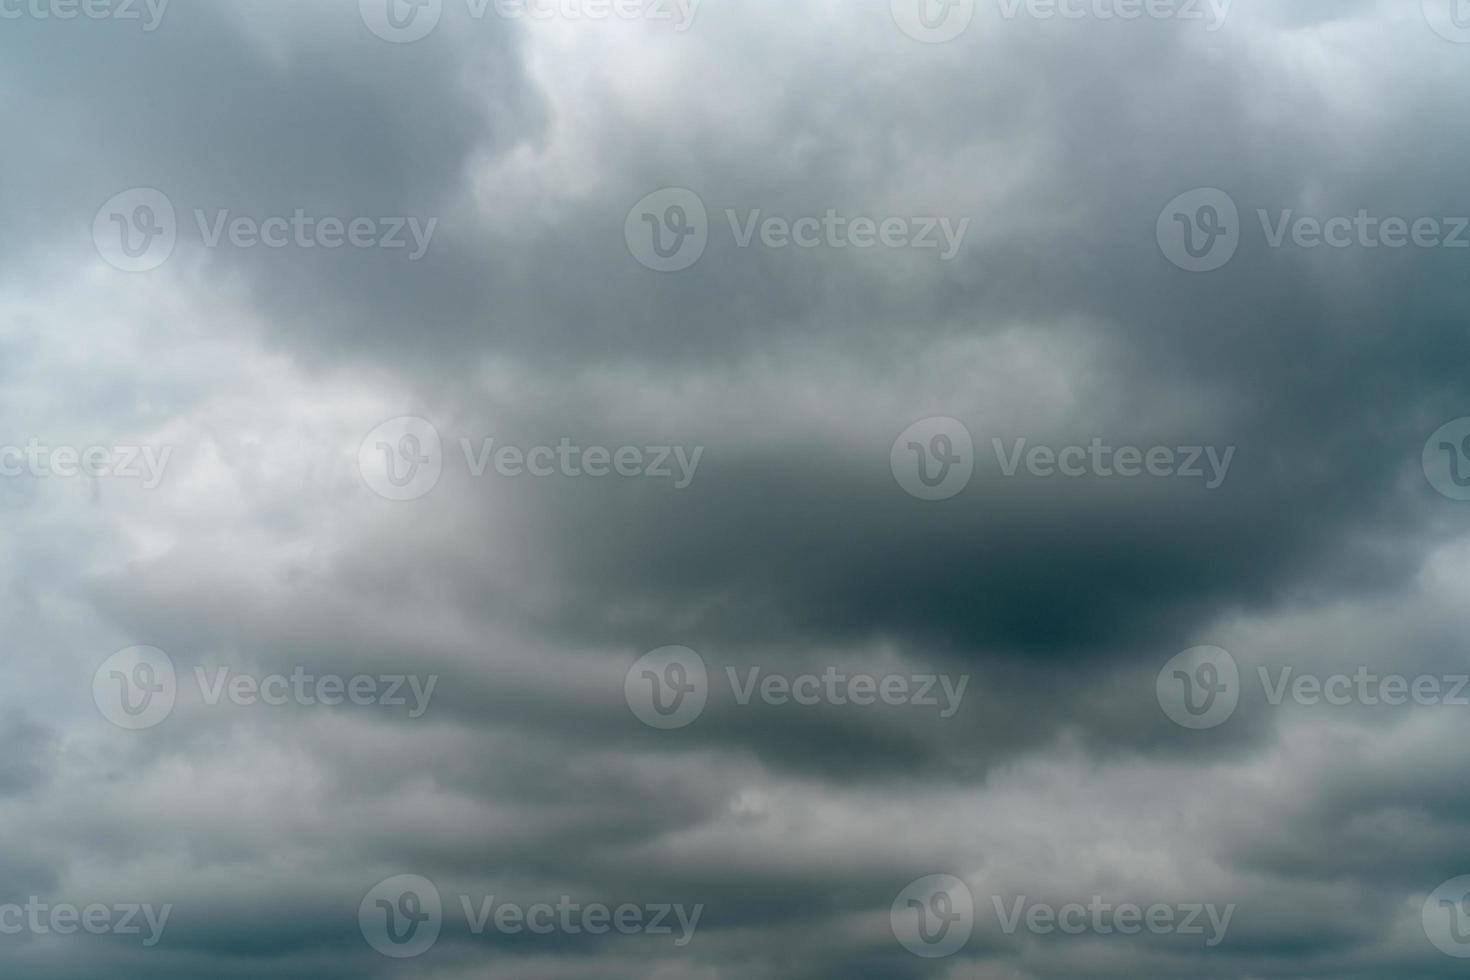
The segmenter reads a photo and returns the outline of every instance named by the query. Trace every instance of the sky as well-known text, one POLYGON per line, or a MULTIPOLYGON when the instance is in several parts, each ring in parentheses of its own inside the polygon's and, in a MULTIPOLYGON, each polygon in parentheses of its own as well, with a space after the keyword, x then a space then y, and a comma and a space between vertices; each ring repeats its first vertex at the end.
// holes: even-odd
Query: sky
POLYGON ((1470 951, 1470 378, 1469 3, 1435 0, 0 0, 0 623, 0 973, 15 980, 357 980, 1062 980, 1377 980, 1462 977, 1470 951))

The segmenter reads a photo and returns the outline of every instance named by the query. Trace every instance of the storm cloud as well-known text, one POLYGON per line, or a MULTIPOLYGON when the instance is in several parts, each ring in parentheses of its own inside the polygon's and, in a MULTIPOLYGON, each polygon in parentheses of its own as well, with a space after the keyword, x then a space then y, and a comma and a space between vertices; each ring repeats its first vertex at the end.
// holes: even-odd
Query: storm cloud
POLYGON ((485 0, 204 0, 193 4, 0 2, 0 123, 7 135, 0 189, 0 606, 6 630, 0 715, 0 973, 23 980, 198 977, 683 980, 1450 977, 1470 951, 1470 805, 1464 785, 1470 518, 1470 195, 1462 178, 1470 33, 1446 3, 942 0, 485 0))

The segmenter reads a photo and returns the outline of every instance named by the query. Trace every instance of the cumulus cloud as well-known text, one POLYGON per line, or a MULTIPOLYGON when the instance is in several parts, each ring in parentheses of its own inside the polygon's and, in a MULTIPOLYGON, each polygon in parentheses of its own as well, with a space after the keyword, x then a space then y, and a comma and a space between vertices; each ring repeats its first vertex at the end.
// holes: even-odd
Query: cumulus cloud
POLYGON ((1436 888, 1470 872, 1464 757, 1465 511, 1436 429, 1470 413, 1459 171, 1470 34, 1433 3, 1139 4, 1167 15, 1114 16, 1126 3, 836 3, 535 3, 389 0, 181 4, 67 19, 42 1, 0 8, 0 122, 11 136, 0 194, 0 606, 6 628, 0 972, 20 979, 170 977, 692 978, 1435 977, 1457 975, 1470 917, 1436 888), (1007 927, 1011 909, 1092 904, 1230 913, 1217 943, 1182 929, 1007 927), (903 465, 950 462, 961 430, 968 482, 928 501, 903 465), (57 906, 103 907, 108 928, 66 930, 57 906), (913 915, 949 914, 966 909, 932 941, 904 932, 913 915), (644 228, 704 251, 669 256, 635 239, 644 228), (1165 206, 1207 187, 1235 213, 1165 206), (1172 252, 1164 233, 1181 223, 1212 247, 1172 252), (935 874, 955 884, 909 907, 906 888, 935 874))

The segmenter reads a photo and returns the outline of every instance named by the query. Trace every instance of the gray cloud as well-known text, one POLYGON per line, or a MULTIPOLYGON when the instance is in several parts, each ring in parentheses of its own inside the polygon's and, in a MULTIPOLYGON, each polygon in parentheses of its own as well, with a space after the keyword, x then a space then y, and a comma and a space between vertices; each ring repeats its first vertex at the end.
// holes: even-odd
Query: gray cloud
POLYGON ((31 474, 0 478, 0 602, 8 643, 0 792, 8 902, 174 904, 156 948, 127 935, 0 934, 6 977, 57 977, 807 978, 812 977, 1449 977, 1458 965, 1425 935, 1420 908, 1439 883, 1468 872, 1461 707, 1269 703, 1259 671, 1463 673, 1464 514, 1420 472, 1425 438, 1467 410, 1462 257, 1456 249, 1270 246, 1259 215, 1446 217, 1469 213, 1454 170, 1466 140, 1455 98, 1470 56, 1411 10, 1373 1, 1234 7, 1218 32, 1187 21, 1007 18, 985 1, 961 38, 933 46, 903 36, 886 4, 703 4, 689 32, 656 22, 514 22, 447 0, 436 31, 411 45, 374 38, 350 1, 172 6, 154 33, 120 21, 0 20, 1 123, 13 134, 0 203, 0 445, 168 447, 163 482, 31 474), (1211 949, 1185 935, 1006 935, 993 908, 1020 896, 1040 902, 1235 903, 1228 941, 1211 949), (695 939, 471 930, 459 899, 703 905, 695 939), (1112 446, 1234 447, 1225 480, 1006 475, 991 442, 1061 447, 1099 439, 1112 446), (428 250, 206 247, 195 213, 438 220, 428 250), (439 682, 421 719, 378 705, 208 703, 193 676, 220 667, 246 676, 432 674, 439 682), (887 249, 741 247, 725 213, 795 218, 969 218, 958 254, 887 249), (763 673, 938 674, 969 679, 953 717, 913 705, 740 703, 727 678, 763 673), (461 445, 698 447, 693 480, 475 475, 461 445), (441 940, 419 959, 384 958, 363 937, 357 908, 375 884, 402 873, 433 879, 447 907, 441 940), (179 243, 159 269, 119 273, 91 239, 97 208, 132 186, 162 189, 179 215, 179 243), (1223 269, 1190 275, 1169 262, 1154 234, 1164 204, 1194 187, 1220 187, 1239 208, 1240 248, 1223 269), (1189 732, 1161 711, 1154 681, 1171 656, 1201 643, 1228 648, 1240 668, 1239 706, 1218 728, 1189 732), (951 500, 917 501, 894 479, 889 450, 908 425, 934 415, 959 419, 975 439, 974 478, 951 500), (889 906, 911 880, 956 874, 976 898, 975 935, 951 958, 914 957, 894 937, 889 906), (671 644, 698 650, 710 673, 708 705, 687 728, 656 731, 630 711, 623 680, 640 655, 671 644), (682 273, 645 269, 623 239, 630 207, 665 186, 694 190, 709 213, 709 248, 682 273), (429 418, 442 438, 442 477, 422 500, 385 501, 359 469, 359 446, 385 419, 429 418), (93 676, 115 650, 159 647, 177 669, 178 703, 156 727, 124 732, 93 703, 93 676))

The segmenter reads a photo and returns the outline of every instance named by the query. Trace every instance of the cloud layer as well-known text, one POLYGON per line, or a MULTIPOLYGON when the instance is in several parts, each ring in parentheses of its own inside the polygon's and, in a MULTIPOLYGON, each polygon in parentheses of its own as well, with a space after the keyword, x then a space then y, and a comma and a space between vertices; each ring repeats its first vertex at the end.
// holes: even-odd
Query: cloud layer
POLYGON ((7 626, 0 774, 0 973, 23 980, 192 977, 789 980, 823 977, 1433 978, 1461 975, 1470 922, 1452 881, 1470 872, 1470 801, 1464 788, 1467 535, 1455 420, 1470 415, 1466 199, 1458 168, 1470 138, 1459 103, 1470 55, 1448 5, 930 2, 479 3, 393 0, 181 4, 65 19, 59 0, 0 8, 0 123, 11 136, 0 202, 0 614, 7 626), (1181 929, 1006 927, 1016 903, 1232 909, 1219 943, 1181 929), (53 907, 138 907, 142 932, 57 928, 53 907), (954 949, 905 932, 956 901, 970 935, 954 949), (543 933, 482 912, 500 905, 582 909, 543 933), (947 499, 917 499, 956 448, 969 475, 947 499), (960 883, 939 896, 904 889, 937 873, 960 883), (433 882, 433 896, 381 884, 407 874, 433 882), (153 945, 141 909, 172 908, 153 945))

